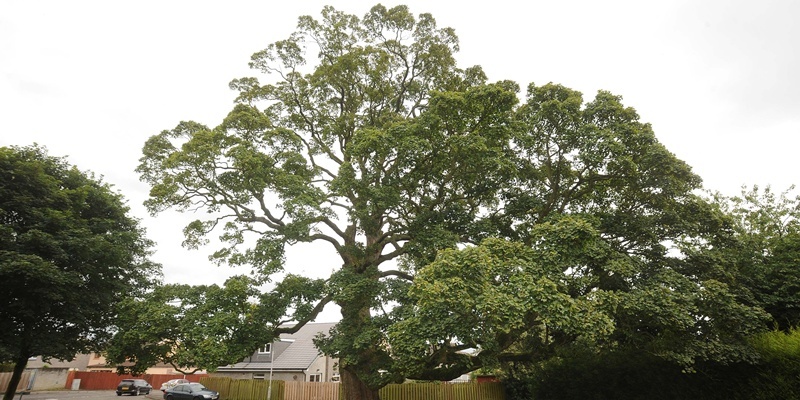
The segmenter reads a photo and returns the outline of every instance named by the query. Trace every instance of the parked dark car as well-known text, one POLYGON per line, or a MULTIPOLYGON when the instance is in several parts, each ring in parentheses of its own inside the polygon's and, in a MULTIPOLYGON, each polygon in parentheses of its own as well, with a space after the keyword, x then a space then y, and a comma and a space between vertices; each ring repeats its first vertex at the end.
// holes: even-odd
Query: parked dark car
POLYGON ((192 400, 219 400, 219 393, 215 391, 208 389, 199 383, 190 383, 188 384, 182 384, 166 390, 164 393, 164 400, 181 400, 185 399, 192 400))
POLYGON ((116 391, 116 395, 120 396, 125 393, 137 396, 141 394, 149 394, 152 388, 152 386, 146 381, 142 379, 123 379, 118 385, 116 391))

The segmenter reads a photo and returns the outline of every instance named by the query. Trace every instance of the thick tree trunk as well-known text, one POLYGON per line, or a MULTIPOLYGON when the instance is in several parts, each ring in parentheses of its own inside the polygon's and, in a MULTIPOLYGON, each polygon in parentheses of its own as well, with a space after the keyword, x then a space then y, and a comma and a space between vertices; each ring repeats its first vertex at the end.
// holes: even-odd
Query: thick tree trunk
POLYGON ((28 360, 28 356, 20 356, 16 360, 12 376, 9 382, 8 386, 2 400, 13 400, 16 389, 20 381, 28 360))
POLYGON ((344 367, 340 370, 344 392, 344 400, 379 400, 378 390, 369 388, 365 383, 360 380, 356 374, 350 371, 347 367, 344 367))
MULTIPOLYGON (((352 342, 352 347, 338 350, 346 353, 350 356, 347 361, 340 359, 340 372, 344 394, 344 400, 379 400, 378 388, 367 383, 375 378, 382 366, 378 356, 380 343, 364 343, 364 337, 369 337, 373 340, 376 327, 372 323, 370 310, 375 299, 379 294, 377 282, 380 278, 376 260, 380 257, 380 250, 370 245, 376 242, 378 235, 366 233, 368 248, 372 248, 372 253, 360 254, 354 254, 346 252, 341 253, 344 262, 343 269, 351 271, 358 277, 341 289, 346 292, 355 294, 344 302, 338 303, 341 308, 342 318, 338 326, 352 339, 359 337, 362 339, 352 342)), ((347 243, 348 248, 358 249, 355 240, 356 225, 350 225, 347 230, 353 239, 347 243)))

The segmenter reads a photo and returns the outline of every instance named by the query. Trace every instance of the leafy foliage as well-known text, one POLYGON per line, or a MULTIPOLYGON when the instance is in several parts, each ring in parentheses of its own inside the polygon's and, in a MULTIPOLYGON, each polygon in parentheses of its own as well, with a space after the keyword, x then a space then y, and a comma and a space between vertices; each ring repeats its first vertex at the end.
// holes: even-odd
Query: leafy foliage
MULTIPOLYGON (((362 19, 325 6, 319 19, 300 17, 296 33, 252 55, 250 66, 271 78, 267 84, 254 77, 235 79, 230 86, 239 93, 235 107, 216 128, 186 121, 147 140, 138 171, 151 186, 149 211, 206 209, 208 216, 185 227, 187 247, 201 246, 215 229, 226 246, 211 256, 219 262, 253 266, 258 283, 267 283, 282 271, 286 247, 302 241, 331 245, 339 259, 327 260, 333 273, 324 282, 292 276, 276 284, 276 292, 263 297, 260 305, 299 323, 312 319, 330 301, 342 307, 342 320, 330 335, 316 343, 326 354, 338 357, 347 398, 376 399, 378 388, 403 378, 442 379, 511 360, 543 360, 561 348, 582 343, 645 350, 688 367, 698 359, 740 360, 750 357, 743 337, 762 328, 763 315, 755 306, 739 304, 727 281, 709 272, 714 267, 690 257, 691 246, 716 241, 726 222, 719 210, 695 194, 701 179, 657 141, 651 127, 617 96, 604 91, 585 104, 580 92, 556 84, 530 85, 521 105, 516 82, 489 82, 479 66, 460 70, 453 59, 459 43, 452 29, 438 27, 430 14, 412 15, 404 5, 389 9, 377 4, 362 19), (290 286, 294 298, 281 291, 290 286)), ((287 328, 272 324, 274 335, 287 328)))
MULTIPOLYGON (((317 241, 330 244, 340 257, 341 268, 326 282, 322 292, 305 300, 323 303, 333 301, 342 307, 343 319, 337 331, 343 337, 319 344, 330 354, 340 355, 345 385, 354 377, 359 390, 372 397, 387 381, 377 370, 389 368, 384 331, 391 318, 371 318, 370 310, 381 308, 377 300, 397 295, 394 278, 408 279, 410 271, 380 270, 377 266, 404 255, 410 260, 431 260, 438 248, 455 246, 466 223, 474 219, 482 204, 493 201, 497 185, 514 168, 507 156, 511 111, 517 101, 514 83, 487 84, 479 68, 464 70, 456 68, 453 55, 458 43, 452 29, 439 29, 428 13, 414 17, 404 5, 389 9, 378 4, 362 19, 325 7, 320 20, 301 16, 296 33, 254 54, 250 66, 278 78, 274 83, 261 84, 256 78, 235 79, 230 86, 240 92, 237 105, 219 126, 212 128, 187 121, 148 140, 138 172, 153 187, 147 205, 153 213, 172 207, 182 210, 203 207, 210 211, 209 219, 196 221, 185 228, 187 246, 203 245, 206 235, 219 226, 226 246, 212 256, 220 262, 252 265, 264 281, 282 269, 284 247, 293 243, 317 241), (305 45, 317 49, 317 66, 308 68, 305 45)), ((314 314, 298 315, 295 310, 309 311, 302 307, 285 311, 298 320, 313 318, 314 314)))
MULTIPOLYGON (((544 357, 552 351, 547 347, 554 342, 573 340, 602 341, 613 332, 613 322, 594 302, 602 303, 606 296, 600 291, 585 297, 574 298, 569 295, 562 271, 558 264, 548 262, 542 253, 522 244, 487 238, 480 246, 442 252, 436 260, 417 275, 412 290, 418 309, 414 316, 391 326, 392 348, 404 363, 400 364, 406 374, 414 377, 432 379, 424 372, 430 369, 438 369, 443 380, 453 379, 465 371, 474 370, 478 366, 496 366, 499 362, 517 358, 522 351, 544 357), (480 364, 474 361, 468 349, 479 350, 480 364)), ((550 256, 569 258, 573 256, 551 248, 550 256)))
POLYGON ((30 357, 40 355, 44 358, 71 359, 78 353, 97 349, 110 336, 108 328, 113 322, 115 303, 121 299, 140 294, 159 278, 160 267, 149 261, 151 242, 145 238, 137 220, 130 217, 121 195, 113 191, 109 185, 70 165, 63 159, 49 156, 44 148, 35 145, 27 147, 0 147, 0 291, 4 294, 0 310, 0 355, 4 361, 14 361, 20 373, 30 357))
POLYGON ((544 398, 557 400, 578 399, 721 399, 759 399, 796 398, 800 388, 796 379, 800 365, 798 355, 798 331, 786 332, 776 331, 760 333, 748 340, 759 360, 753 364, 743 362, 727 364, 712 362, 698 363, 696 372, 687 372, 674 364, 648 353, 627 349, 622 349, 600 353, 575 348, 560 352, 559 356, 535 366, 528 364, 516 364, 507 369, 503 376, 508 399, 544 398))
POLYGON ((142 297, 126 299, 120 306, 120 314, 116 321, 117 334, 113 337, 107 349, 108 360, 117 365, 120 372, 142 373, 149 367, 158 363, 170 364, 178 371, 188 374, 201 370, 213 371, 219 366, 235 363, 252 354, 253 349, 272 340, 271 334, 266 328, 270 316, 251 300, 259 294, 252 280, 244 275, 228 279, 223 287, 216 286, 163 285, 142 297))
POLYGON ((715 196, 716 203, 732 218, 731 245, 718 247, 709 253, 725 264, 727 273, 732 275, 739 290, 740 296, 745 302, 764 308, 772 317, 774 324, 784 331, 800 325, 800 248, 800 197, 791 195, 793 188, 781 193, 774 193, 770 187, 764 189, 754 186, 748 190, 744 188, 740 196, 727 198, 720 195, 715 196))
POLYGON ((453 372, 437 378, 452 378, 457 372, 504 361, 540 362, 554 356, 560 348, 583 344, 599 350, 621 347, 646 351, 690 369, 698 359, 730 362, 755 358, 745 338, 764 328, 765 314, 757 306, 742 304, 724 280, 719 280, 683 252, 684 244, 715 240, 726 220, 719 210, 692 193, 701 183, 686 164, 676 158, 657 142, 649 125, 640 123, 634 110, 623 106, 619 97, 601 91, 592 103, 583 104, 580 93, 559 85, 529 86, 527 102, 516 110, 517 131, 513 137, 517 174, 499 190, 499 200, 476 226, 475 237, 498 236, 512 242, 484 241, 477 246, 443 252, 416 276, 411 291, 413 305, 406 319, 390 329, 392 348, 409 363, 402 366, 405 372, 417 377, 425 361, 453 372), (479 355, 469 357, 466 348, 479 355))

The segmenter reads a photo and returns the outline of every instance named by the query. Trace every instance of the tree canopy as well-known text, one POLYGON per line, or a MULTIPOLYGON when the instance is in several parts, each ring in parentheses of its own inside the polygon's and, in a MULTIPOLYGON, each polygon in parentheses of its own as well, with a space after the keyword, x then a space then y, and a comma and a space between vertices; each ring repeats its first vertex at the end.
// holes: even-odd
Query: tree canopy
MULTIPOLYGON (((122 196, 101 180, 68 164, 63 158, 49 156, 45 148, 35 145, 26 147, 0 147, 0 290, 3 294, 0 309, 0 355, 4 361, 14 361, 17 381, 29 357, 41 355, 45 358, 71 359, 78 353, 97 349, 110 335, 109 328, 113 322, 114 306, 120 299, 140 294, 160 278, 160 267, 149 261, 151 242, 146 239, 138 221, 130 216, 122 196)), ((4 397, 10 400, 12 390, 4 397)))
POLYGON ((657 141, 649 125, 640 122, 635 110, 623 106, 620 97, 601 91, 592 102, 584 104, 580 93, 559 85, 529 86, 527 101, 515 112, 514 159, 518 169, 513 179, 500 187, 497 201, 478 222, 477 238, 490 237, 476 246, 444 251, 417 275, 411 289, 411 307, 404 319, 390 328, 391 343, 412 376, 451 379, 459 372, 481 366, 495 366, 504 361, 543 361, 570 345, 590 346, 595 349, 627 347, 655 354, 690 368, 696 360, 736 361, 754 357, 745 338, 764 328, 765 315, 759 307, 739 301, 725 279, 712 277, 706 265, 691 258, 694 243, 716 241, 727 233, 728 219, 720 210, 694 193, 702 181, 657 141), (422 366, 437 367, 441 375, 429 373, 422 366))
POLYGON ((116 365, 118 372, 140 374, 156 363, 170 364, 176 371, 191 375, 199 370, 213 371, 220 366, 235 363, 252 354, 253 348, 270 341, 273 337, 266 327, 270 319, 263 315, 264 308, 250 302, 251 298, 260 295, 250 277, 238 276, 229 279, 224 286, 212 285, 193 286, 176 284, 162 285, 141 297, 124 299, 120 304, 118 317, 114 325, 117 332, 106 349, 108 361, 116 365))
POLYGON ((760 307, 771 315, 771 324, 782 330, 787 331, 800 325, 800 271, 797 267, 800 261, 800 197, 792 195, 794 188, 778 193, 770 187, 762 188, 755 186, 743 189, 739 196, 724 196, 718 193, 712 196, 713 203, 730 219, 722 237, 690 252, 698 264, 707 264, 716 278, 728 283, 742 303, 760 307))
POLYGON ((296 33, 253 54, 250 66, 268 76, 267 84, 252 76, 233 80, 230 87, 240 93, 230 114, 214 128, 189 120, 148 139, 137 171, 150 186, 149 211, 205 209, 209 214, 185 227, 186 246, 200 247, 215 230, 226 245, 210 257, 221 263, 252 266, 260 282, 267 283, 282 270, 286 247, 304 241, 331 246, 339 258, 318 261, 319 267, 335 272, 320 280, 290 276, 261 298, 261 305, 273 310, 268 328, 274 335, 291 330, 312 319, 329 301, 341 306, 342 318, 329 337, 317 342, 324 352, 338 358, 346 394, 349 399, 375 399, 380 386, 405 378, 444 379, 507 359, 546 357, 556 345, 589 342, 638 346, 686 364, 703 357, 747 357, 739 340, 761 325, 758 309, 737 303, 724 282, 692 273, 681 244, 710 240, 724 223, 716 209, 694 194, 702 180, 657 141, 651 127, 618 97, 603 90, 587 104, 580 93, 557 84, 531 85, 522 104, 517 83, 506 81, 490 82, 479 67, 459 68, 454 59, 459 43, 452 28, 438 28, 431 14, 412 15, 404 5, 392 8, 376 5, 362 18, 325 7, 320 18, 300 17, 296 33), (290 320, 301 322, 290 329, 280 324, 290 320))

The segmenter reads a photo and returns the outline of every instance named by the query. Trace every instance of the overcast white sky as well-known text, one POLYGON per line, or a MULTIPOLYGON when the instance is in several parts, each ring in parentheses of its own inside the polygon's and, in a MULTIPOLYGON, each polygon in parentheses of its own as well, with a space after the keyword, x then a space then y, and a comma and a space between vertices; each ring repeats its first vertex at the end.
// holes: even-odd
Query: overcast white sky
MULTIPOLYGON (((625 104, 637 109, 643 121, 652 123, 658 139, 703 177, 706 188, 736 195, 741 185, 769 184, 780 191, 797 182, 800 102, 800 1, 784 0, 599 1, 595 0, 537 1, 497 0, 486 2, 414 0, 383 5, 407 4, 414 13, 430 12, 441 26, 455 27, 462 49, 458 56, 461 67, 481 64, 491 80, 512 79, 520 84, 556 82, 581 91, 587 101, 601 88, 623 96, 625 104)), ((206 258, 208 252, 181 249, 183 217, 167 213, 153 219, 141 205, 149 191, 134 171, 145 139, 184 120, 195 120, 214 127, 229 112, 235 95, 227 86, 231 79, 255 74, 246 67, 251 54, 292 33, 299 15, 317 15, 325 4, 361 16, 378 1, 203 1, 151 0, 121 1, 3 0, 0 4, 0 146, 37 143, 47 146, 52 156, 65 156, 80 168, 100 174, 123 193, 158 245, 155 259, 164 265, 165 281, 198 284, 222 283, 234 270, 212 266, 206 258)), ((324 276, 341 263, 319 248, 306 246, 288 253, 288 265, 295 272, 324 276)), ((317 320, 335 320, 333 312, 317 320)))

